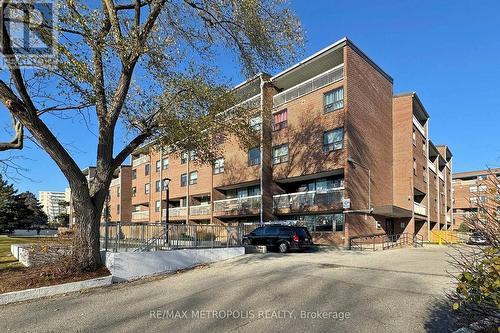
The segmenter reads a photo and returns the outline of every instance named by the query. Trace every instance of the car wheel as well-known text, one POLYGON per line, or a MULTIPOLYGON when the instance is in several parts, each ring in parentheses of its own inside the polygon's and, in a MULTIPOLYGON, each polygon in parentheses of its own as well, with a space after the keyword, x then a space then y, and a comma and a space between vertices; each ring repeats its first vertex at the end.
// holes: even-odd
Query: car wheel
POLYGON ((288 246, 287 244, 283 242, 284 243, 280 243, 278 247, 280 253, 284 253, 288 252, 288 246))

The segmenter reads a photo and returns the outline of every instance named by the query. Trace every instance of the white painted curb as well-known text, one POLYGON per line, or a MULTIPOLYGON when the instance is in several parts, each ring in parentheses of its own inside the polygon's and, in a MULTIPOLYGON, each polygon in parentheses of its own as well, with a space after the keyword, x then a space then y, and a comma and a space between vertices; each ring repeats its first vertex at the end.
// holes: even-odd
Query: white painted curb
POLYGON ((0 305, 3 305, 16 302, 34 299, 73 292, 91 288, 100 287, 112 284, 112 275, 108 276, 86 280, 50 286, 43 287, 24 290, 11 292, 0 294, 0 305))

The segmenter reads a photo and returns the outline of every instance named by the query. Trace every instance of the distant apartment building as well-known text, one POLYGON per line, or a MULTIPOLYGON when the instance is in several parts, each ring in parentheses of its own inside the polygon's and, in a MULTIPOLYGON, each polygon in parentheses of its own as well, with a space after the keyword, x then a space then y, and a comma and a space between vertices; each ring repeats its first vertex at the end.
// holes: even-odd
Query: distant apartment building
POLYGON ((200 163, 193 152, 171 153, 152 144, 139 148, 132 156, 132 222, 152 222, 167 221, 185 223, 238 223, 280 220, 302 221, 314 235, 316 242, 347 244, 352 236, 386 233, 391 234, 405 232, 422 235, 425 240, 431 231, 452 228, 452 202, 451 183, 452 155, 447 146, 435 146, 429 139, 429 116, 415 93, 393 96, 393 79, 350 41, 344 38, 276 75, 260 74, 236 87, 241 103, 255 111, 248 121, 261 136, 260 144, 246 149, 241 149, 234 137, 222 143, 224 153, 211 165, 200 163))
POLYGON ((39 200, 42 206, 44 211, 48 218, 49 222, 54 222, 59 215, 63 213, 67 213, 67 208, 66 203, 68 203, 67 199, 68 199, 66 192, 44 191, 39 191, 39 200))
POLYGON ((492 216, 500 216, 500 203, 499 191, 496 187, 500 186, 500 168, 495 168, 490 170, 480 170, 455 173, 453 175, 454 209, 454 224, 457 229, 468 217, 477 216, 481 218, 481 213, 488 213, 492 216))
MULTIPOLYGON (((131 211, 131 195, 132 187, 131 183, 132 177, 131 172, 132 174, 131 166, 126 165, 122 165, 115 170, 109 189, 109 192, 104 205, 101 221, 105 222, 107 218, 110 221, 118 221, 129 222, 132 220, 131 211)), ((83 172, 88 182, 89 182, 95 177, 96 167, 90 166, 83 170, 83 172)), ((75 212, 71 207, 70 212, 70 221, 73 225, 75 221, 75 212)))

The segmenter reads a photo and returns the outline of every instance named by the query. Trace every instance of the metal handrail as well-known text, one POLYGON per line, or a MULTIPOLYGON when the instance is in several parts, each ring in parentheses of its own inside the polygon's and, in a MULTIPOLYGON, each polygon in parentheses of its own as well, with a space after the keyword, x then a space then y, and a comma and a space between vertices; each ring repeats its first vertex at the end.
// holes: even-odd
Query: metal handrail
POLYGON ((403 233, 399 234, 394 234, 390 235, 384 234, 371 234, 367 235, 355 236, 350 238, 350 250, 370 250, 377 251, 377 245, 381 246, 382 250, 397 247, 403 247, 408 245, 412 245, 415 247, 423 247, 423 237, 419 234, 414 235, 410 233, 403 233))

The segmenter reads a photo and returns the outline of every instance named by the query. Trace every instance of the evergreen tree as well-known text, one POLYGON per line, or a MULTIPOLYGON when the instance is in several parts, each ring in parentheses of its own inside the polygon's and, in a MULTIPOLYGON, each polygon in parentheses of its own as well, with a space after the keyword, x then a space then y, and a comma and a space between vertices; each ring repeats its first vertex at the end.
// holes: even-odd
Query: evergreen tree
POLYGON ((17 224, 16 217, 17 200, 16 195, 16 191, 13 186, 3 179, 0 174, 0 232, 11 232, 15 229, 17 224))

